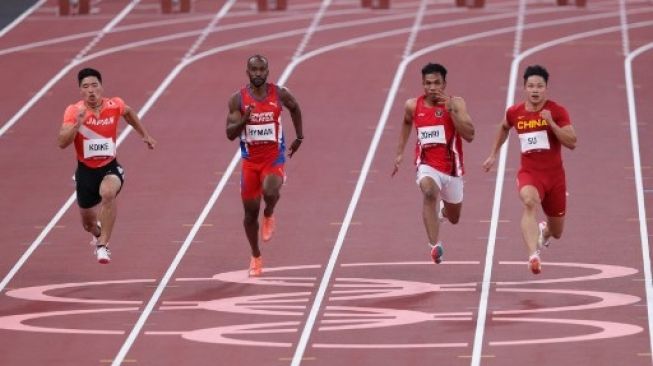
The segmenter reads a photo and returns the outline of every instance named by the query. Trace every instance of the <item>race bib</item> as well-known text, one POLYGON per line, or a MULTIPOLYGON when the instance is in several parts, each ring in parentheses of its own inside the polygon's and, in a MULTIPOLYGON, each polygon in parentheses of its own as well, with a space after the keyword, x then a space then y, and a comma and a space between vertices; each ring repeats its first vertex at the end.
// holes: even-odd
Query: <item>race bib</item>
POLYGON ((101 138, 97 139, 87 139, 83 140, 84 154, 84 158, 103 157, 111 157, 115 156, 115 144, 111 138, 101 138))
POLYGON ((430 144, 446 144, 445 131, 443 125, 439 125, 435 126, 417 127, 418 137, 419 141, 422 146, 430 144))
POLYGON ((535 131, 537 132, 532 132, 520 134, 519 135, 521 146, 522 154, 533 150, 547 150, 550 148, 547 131, 535 131))
POLYGON ((246 125, 246 138, 248 143, 267 142, 276 142, 275 123, 268 123, 266 124, 246 125))

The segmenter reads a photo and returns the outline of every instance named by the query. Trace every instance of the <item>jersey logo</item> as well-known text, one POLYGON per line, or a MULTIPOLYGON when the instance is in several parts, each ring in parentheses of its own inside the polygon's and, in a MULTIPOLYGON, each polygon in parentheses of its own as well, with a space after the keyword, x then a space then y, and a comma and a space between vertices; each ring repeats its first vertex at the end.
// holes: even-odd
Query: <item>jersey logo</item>
POLYGON ((443 112, 442 109, 436 109, 435 114, 436 117, 441 117, 443 116, 443 112))
POLYGON ((423 117, 426 115, 423 113, 418 113, 418 117, 423 117))

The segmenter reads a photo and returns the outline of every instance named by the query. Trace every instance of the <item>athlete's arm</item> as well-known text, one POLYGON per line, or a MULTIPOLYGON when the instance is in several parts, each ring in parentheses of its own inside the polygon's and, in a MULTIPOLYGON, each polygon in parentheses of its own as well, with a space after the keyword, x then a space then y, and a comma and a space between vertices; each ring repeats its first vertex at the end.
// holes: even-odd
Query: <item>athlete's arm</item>
POLYGON ((560 142, 564 146, 572 150, 576 147, 577 138, 575 132, 572 125, 568 125, 561 127, 556 123, 551 114, 550 110, 545 109, 540 112, 540 116, 545 119, 560 142))
POLYGON ((446 107, 451 116, 456 130, 467 142, 471 142, 474 138, 475 131, 471 117, 467 111, 464 99, 460 97, 450 97, 446 104, 446 107))
POLYGON ((301 110, 298 103, 294 97, 287 88, 283 87, 279 87, 279 95, 281 100, 283 104, 288 110, 290 114, 294 127, 296 134, 296 138, 290 146, 289 151, 290 158, 299 148, 302 142, 304 137, 303 132, 303 124, 301 110))
POLYGON ((75 123, 65 123, 61 126, 58 137, 58 144, 61 149, 63 149, 70 145, 74 140, 77 133, 82 124, 86 109, 81 107, 78 111, 76 118, 75 123))
POLYGON ((123 116, 126 122, 136 130, 142 138, 143 142, 145 142, 150 150, 155 148, 156 142, 149 134, 141 122, 136 112, 128 106, 126 104, 124 108, 123 116))
POLYGON ((487 172, 493 167, 496 161, 496 157, 501 147, 505 142, 509 134, 510 128, 507 121, 505 117, 500 124, 498 132, 493 146, 490 154, 483 164, 483 169, 487 172))
POLYGON ((229 140, 233 140, 240 135, 246 124, 249 119, 251 111, 251 106, 247 106, 245 111, 245 115, 241 114, 239 102, 239 93, 235 93, 230 99, 228 103, 229 112, 227 118, 226 134, 229 140))
POLYGON ((393 176, 398 172, 399 166, 403 158, 403 153, 406 144, 411 132, 413 123, 413 116, 415 111, 416 105, 416 99, 412 98, 407 100, 405 104, 405 109, 401 131, 399 137, 398 145, 392 173, 391 176, 393 176))

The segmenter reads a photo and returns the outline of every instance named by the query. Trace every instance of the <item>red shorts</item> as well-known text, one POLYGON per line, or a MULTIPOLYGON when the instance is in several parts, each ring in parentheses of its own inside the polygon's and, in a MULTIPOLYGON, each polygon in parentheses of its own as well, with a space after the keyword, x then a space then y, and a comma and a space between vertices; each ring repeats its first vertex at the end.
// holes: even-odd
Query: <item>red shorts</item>
POLYGON ((258 163, 251 162, 248 160, 242 160, 241 191, 241 195, 242 199, 255 199, 260 197, 262 193, 263 182, 266 177, 271 174, 276 175, 285 180, 285 167, 284 163, 278 163, 276 158, 268 162, 258 163))
POLYGON ((550 217, 563 217, 566 213, 566 181, 564 169, 544 171, 531 171, 521 169, 517 175, 517 179, 518 189, 521 190, 524 186, 529 185, 534 186, 537 190, 541 199, 541 203, 544 213, 550 217))

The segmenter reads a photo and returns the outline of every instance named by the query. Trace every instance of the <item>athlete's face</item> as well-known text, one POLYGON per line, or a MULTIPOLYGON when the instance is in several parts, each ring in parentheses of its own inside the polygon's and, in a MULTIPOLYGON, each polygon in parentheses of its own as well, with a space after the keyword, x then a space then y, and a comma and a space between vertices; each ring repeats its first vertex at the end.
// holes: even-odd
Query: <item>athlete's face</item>
POLYGON ((100 102, 102 97, 103 90, 102 85, 96 77, 92 76, 89 76, 81 80, 80 91, 83 99, 88 106, 93 107, 97 106, 100 102))
POLYGON ((437 73, 432 74, 427 74, 423 76, 423 84, 425 97, 431 102, 435 103, 443 96, 444 90, 446 86, 446 82, 443 78, 441 74, 437 73))
POLYGON ((526 95, 527 100, 534 105, 538 105, 545 101, 546 99, 547 84, 543 77, 537 75, 533 75, 528 77, 525 83, 524 87, 526 95))
POLYGON ((248 63, 246 72, 249 78, 251 84, 257 88, 262 86, 266 82, 269 72, 267 63, 263 60, 256 58, 252 58, 248 63))

